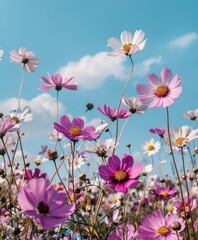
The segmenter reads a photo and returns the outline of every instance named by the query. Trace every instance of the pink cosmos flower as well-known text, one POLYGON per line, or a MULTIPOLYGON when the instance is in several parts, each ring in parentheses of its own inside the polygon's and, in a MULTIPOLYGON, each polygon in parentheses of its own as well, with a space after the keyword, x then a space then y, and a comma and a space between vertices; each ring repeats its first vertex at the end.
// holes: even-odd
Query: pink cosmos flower
POLYGON ((125 119, 123 118, 127 118, 132 114, 126 110, 127 109, 121 108, 120 107, 119 111, 115 108, 111 108, 106 104, 102 107, 98 106, 98 110, 103 114, 108 117, 113 121, 114 121, 118 118, 125 119))
POLYGON ((15 49, 10 52, 10 57, 12 62, 18 63, 22 63, 22 68, 29 72, 34 72, 38 64, 39 59, 37 58, 35 58, 35 54, 31 51, 28 51, 28 49, 23 47, 18 50, 15 50, 15 49))
POLYGON ((190 110, 184 113, 185 118, 186 118, 190 120, 194 121, 198 119, 198 109, 194 110, 190 110))
POLYGON ((60 124, 56 123, 54 123, 54 128, 59 132, 63 134, 64 136, 73 141, 84 140, 93 140, 99 137, 99 134, 95 132, 95 128, 92 126, 86 126, 88 127, 84 128, 84 121, 80 118, 74 118, 72 122, 71 123, 70 119, 65 115, 60 118, 60 124))
MULTIPOLYGON (((176 231, 179 233, 180 232, 185 228, 184 220, 183 219, 178 217, 177 214, 172 214, 164 216, 163 212, 161 211, 156 211, 151 214, 146 216, 142 221, 141 225, 139 227, 138 231, 140 239, 145 240, 156 240, 154 239, 163 240, 178 240, 177 234, 176 231)), ((180 237, 179 237, 180 240, 184 239, 180 237)))
POLYGON ((152 74, 148 76, 148 80, 151 85, 152 86, 148 86, 143 84, 138 84, 136 87, 137 93, 140 94, 139 98, 144 104, 148 104, 148 107, 151 108, 167 107, 174 103, 174 99, 178 97, 182 91, 182 87, 180 85, 181 80, 178 74, 172 80, 172 74, 171 70, 167 68, 163 68, 161 72, 161 74, 159 78, 156 74, 152 74))
POLYGON ((73 82, 71 82, 75 79, 72 77, 68 79, 69 78, 62 79, 62 77, 59 73, 51 75, 48 73, 47 72, 49 80, 44 77, 42 77, 41 76, 40 81, 46 84, 45 86, 41 86, 37 89, 42 90, 43 90, 47 91, 53 88, 54 88, 58 91, 64 88, 72 90, 77 90, 77 83, 73 82))
POLYGON ((139 51, 143 50, 143 49, 145 46, 147 40, 144 40, 144 36, 145 36, 144 32, 141 30, 136 30, 134 36, 129 32, 127 31, 122 32, 120 37, 121 39, 121 41, 113 37, 109 39, 108 40, 108 46, 114 49, 114 52, 109 54, 110 56, 114 56, 123 55, 129 56, 139 51))
POLYGON ((51 185, 49 179, 39 178, 34 178, 29 181, 27 186, 20 186, 20 192, 18 196, 18 202, 20 207, 24 212, 28 216, 32 218, 40 225, 46 230, 48 230, 60 224, 65 222, 69 216, 73 214, 75 210, 75 204, 70 204, 66 205, 66 197, 64 191, 59 191, 55 190, 55 185, 51 185))
POLYGON ((14 120, 8 119, 0 119, 0 138, 4 137, 6 133, 7 132, 11 132, 16 130, 14 127, 16 126, 16 122, 14 120))
POLYGON ((3 50, 0 50, 0 62, 2 59, 2 55, 3 57, 4 51, 3 50))
POLYGON ((147 108, 147 106, 142 104, 142 103, 139 99, 134 97, 131 97, 127 100, 124 96, 122 99, 122 103, 127 107, 129 111, 133 114, 137 113, 138 114, 143 114, 144 112, 147 108))
POLYGON ((46 178, 46 173, 44 173, 42 174, 40 170, 41 169, 36 168, 34 171, 34 172, 30 169, 26 169, 26 173, 25 176, 27 180, 30 180, 34 178, 46 178))
POLYGON ((100 177, 106 181, 108 181, 107 182, 106 186, 116 190, 116 191, 120 192, 127 193, 128 189, 128 188, 133 187, 139 184, 141 182, 135 179, 140 175, 140 174, 142 170, 142 165, 141 163, 137 163, 133 166, 134 162, 133 157, 129 155, 125 154, 122 159, 122 161, 115 155, 114 155, 108 159, 108 164, 99 166, 99 173, 100 177))
POLYGON ((111 233, 108 238, 108 240, 133 240, 137 239, 137 232, 135 230, 134 226, 131 224, 126 224, 128 225, 121 224, 123 225, 120 225, 116 227, 116 231, 115 233, 111 233))
POLYGON ((158 198, 163 200, 167 200, 172 198, 176 196, 178 193, 178 191, 176 189, 172 188, 169 186, 164 188, 159 186, 158 184, 153 191, 152 189, 152 193, 158 198))
POLYGON ((156 128, 152 129, 152 128, 148 130, 153 134, 156 134, 163 138, 163 137, 166 132, 166 128, 164 127, 160 128, 156 128))
POLYGON ((185 197, 184 200, 184 206, 182 200, 180 199, 175 202, 174 205, 182 214, 184 217, 185 215, 185 211, 187 215, 191 212, 189 211, 191 211, 196 208, 196 200, 190 197, 188 202, 188 197, 185 197))

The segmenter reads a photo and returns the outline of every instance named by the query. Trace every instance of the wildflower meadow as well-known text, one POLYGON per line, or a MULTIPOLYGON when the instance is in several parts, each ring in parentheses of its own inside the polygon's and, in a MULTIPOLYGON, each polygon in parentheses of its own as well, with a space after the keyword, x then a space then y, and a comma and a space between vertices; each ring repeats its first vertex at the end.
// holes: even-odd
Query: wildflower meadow
MULTIPOLYGON (((0 239, 33 240, 45 239, 64 240, 192 240, 198 239, 198 176, 197 158, 198 150, 197 144, 198 130, 194 124, 198 118, 198 109, 190 109, 184 113, 185 118, 189 120, 189 125, 171 127, 171 116, 170 109, 183 92, 182 81, 182 76, 165 65, 159 72, 150 72, 147 77, 147 84, 139 83, 135 86, 136 96, 128 96, 126 92, 132 79, 136 64, 133 57, 137 54, 141 55, 147 46, 148 41, 144 30, 135 30, 134 32, 126 31, 117 34, 120 38, 110 36, 107 40, 108 51, 105 56, 111 61, 116 58, 125 57, 130 67, 127 79, 122 82, 122 88, 113 107, 109 102, 96 106, 92 103, 87 103, 85 109, 77 109, 82 114, 60 114, 60 96, 67 91, 78 92, 78 78, 74 76, 64 76, 59 73, 44 72, 40 79, 39 91, 48 92, 56 97, 56 116, 51 124, 51 130, 49 142, 44 142, 40 151, 30 161, 23 146, 26 140, 23 126, 30 124, 34 119, 34 112, 22 100, 24 83, 31 74, 36 71, 40 61, 38 52, 22 47, 10 51, 10 70, 16 63, 21 72, 21 82, 16 93, 17 101, 13 104, 17 107, 2 113, 0 105, 0 160, 0 239), (164 112, 166 125, 162 126, 160 122, 158 126, 148 129, 152 137, 146 140, 143 135, 141 150, 145 158, 140 159, 133 155, 130 142, 125 146, 121 140, 128 124, 135 117, 144 118, 144 112, 155 109, 156 116, 161 108, 164 112), (86 118, 90 111, 99 113, 103 120, 97 126, 87 123, 86 118), (121 155, 118 149, 125 149, 125 153, 121 155), (168 172, 166 165, 167 160, 170 167, 168 172)), ((0 59, 4 61, 4 51, 0 49, 0 59)), ((72 99, 64 104, 68 105, 72 103, 72 99)))

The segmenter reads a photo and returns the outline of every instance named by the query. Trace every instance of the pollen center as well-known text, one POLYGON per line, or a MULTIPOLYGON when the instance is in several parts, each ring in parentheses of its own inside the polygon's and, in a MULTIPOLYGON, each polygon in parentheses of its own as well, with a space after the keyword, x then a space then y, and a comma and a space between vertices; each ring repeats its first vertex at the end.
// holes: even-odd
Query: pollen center
POLYGON ((166 96, 169 90, 166 86, 159 86, 156 90, 156 94, 161 97, 162 97, 166 96))
POLYGON ((39 201, 38 207, 37 207, 40 214, 48 214, 49 212, 49 206, 45 203, 42 201, 40 203, 39 201))
POLYGON ((181 137, 181 138, 176 139, 176 143, 180 145, 182 145, 185 139, 186 138, 181 137))
POLYGON ((167 191, 163 191, 159 194, 165 197, 168 196, 168 192, 167 191))
POLYGON ((19 119, 16 117, 12 117, 11 120, 13 120, 17 123, 19 123, 19 119))
POLYGON ((150 144, 147 146, 147 150, 152 151, 150 150, 154 150, 154 146, 150 144))
POLYGON ((123 46, 124 52, 125 50, 128 54, 131 48, 132 44, 133 43, 127 43, 129 44, 124 44, 123 46))
POLYGON ((81 129, 79 127, 73 126, 75 127, 71 127, 69 131, 71 135, 78 136, 81 134, 81 129))
POLYGON ((161 236, 165 236, 169 231, 169 228, 167 226, 164 226, 160 227, 157 231, 161 236))
POLYGON ((116 174, 114 175, 116 180, 121 181, 125 179, 126 179, 127 175, 127 173, 125 171, 121 170, 118 171, 114 173, 116 174))

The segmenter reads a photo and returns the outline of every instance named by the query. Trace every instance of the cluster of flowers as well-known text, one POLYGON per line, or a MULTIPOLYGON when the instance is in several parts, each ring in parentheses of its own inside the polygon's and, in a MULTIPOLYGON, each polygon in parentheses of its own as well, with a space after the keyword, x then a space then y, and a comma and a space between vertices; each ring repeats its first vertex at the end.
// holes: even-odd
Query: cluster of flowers
MULTIPOLYGON (((156 239, 160 240, 197 239, 198 231, 197 205, 198 189, 196 158, 198 150, 195 146, 195 140, 198 136, 198 129, 193 129, 189 126, 182 126, 171 130, 169 124, 169 115, 168 108, 182 92, 181 81, 179 74, 173 77, 170 69, 163 68, 160 75, 152 74, 147 77, 150 85, 138 84, 136 88, 139 97, 132 96, 128 99, 124 97, 129 80, 127 82, 121 95, 118 107, 98 106, 98 111, 109 119, 110 123, 103 123, 99 126, 86 126, 83 116, 94 107, 91 103, 87 104, 85 113, 73 119, 66 115, 58 117, 58 94, 62 89, 77 90, 77 84, 72 77, 63 79, 60 74, 48 74, 48 79, 44 77, 39 78, 44 85, 38 89, 46 91, 54 88, 57 92, 57 118, 54 122, 51 137, 55 140, 54 144, 42 146, 42 150, 34 160, 37 167, 33 168, 23 150, 23 134, 21 130, 21 126, 32 120, 33 116, 31 110, 27 105, 22 109, 20 103, 22 84, 19 92, 18 107, 8 114, 0 113, 0 153, 2 161, 0 168, 0 239, 27 239, 98 240, 148 240, 156 239), (150 129, 151 133, 159 136, 161 141, 157 141, 153 138, 142 145, 143 154, 151 157, 152 163, 144 166, 143 162, 138 162, 129 154, 125 154, 120 158, 116 153, 124 127, 133 114, 142 114, 149 108, 158 108, 165 107, 167 114, 167 127, 150 129), (167 149, 167 157, 172 158, 174 176, 164 173, 163 164, 167 161, 161 159, 161 151, 164 144, 167 149), (48 176, 38 168, 48 161, 54 162, 54 174, 48 176), (78 172, 90 156, 98 161, 96 171, 87 164, 86 173, 78 172), (110 125, 115 123, 115 138, 103 139, 103 132, 110 132, 110 125), (178 164, 175 158, 175 149, 180 153, 183 170, 181 175, 178 170, 178 164), (191 159, 190 169, 186 169, 184 158, 186 153, 191 159), (159 152, 159 166, 154 166, 153 156, 159 152), (122 119, 126 121, 119 136, 118 122, 122 119), (193 153, 191 149, 191 143, 193 143, 193 153), (126 107, 120 108, 121 103, 126 107), (55 182, 55 175, 59 180, 55 182), (87 172, 91 169, 93 174, 87 172)), ((143 30, 137 30, 133 37, 130 32, 125 31, 121 33, 121 41, 115 38, 110 38, 107 44, 115 50, 109 56, 125 55, 130 58, 133 70, 134 64, 131 56, 145 47, 146 42, 143 30)), ((10 52, 10 57, 13 62, 22 64, 22 71, 32 72, 36 69, 39 60, 34 53, 25 48, 21 48, 10 52)), ((198 120, 198 110, 192 110, 185 113, 185 117, 193 121, 198 120)), ((0 59, 4 51, 0 50, 0 59)), ((130 152, 130 143, 126 145, 130 152)))

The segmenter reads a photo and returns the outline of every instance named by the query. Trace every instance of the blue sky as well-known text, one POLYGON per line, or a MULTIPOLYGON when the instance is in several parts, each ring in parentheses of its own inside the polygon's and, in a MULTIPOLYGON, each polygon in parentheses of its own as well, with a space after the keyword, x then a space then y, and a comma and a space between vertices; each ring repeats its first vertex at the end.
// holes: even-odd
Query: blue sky
MULTIPOLYGON (((167 67, 171 68, 174 75, 178 73, 182 79, 183 93, 170 108, 171 120, 171 126, 175 127, 191 123, 183 118, 183 113, 188 110, 197 108, 198 70, 197 66, 198 58, 198 17, 197 12, 198 4, 196 0, 190 2, 175 0, 160 1, 156 0, 149 1, 133 0, 117 1, 119 0, 97 1, 89 0, 79 1, 73 0, 69 1, 65 0, 54 1, 44 0, 29 1, 25 0, 15 1, 6 1, 0 0, 0 48, 5 51, 3 59, 0 63, 1 80, 0 97, 0 111, 10 111, 11 98, 17 97, 21 78, 21 69, 19 65, 10 62, 9 55, 10 50, 26 47, 36 53, 40 59, 39 66, 33 74, 25 74, 25 82, 22 97, 33 108, 35 117, 34 121, 30 123, 24 145, 27 150, 36 154, 39 150, 41 145, 48 144, 48 134, 55 119, 55 91, 51 90, 47 95, 37 89, 40 84, 39 78, 48 72, 53 73, 60 71, 69 76, 74 75, 79 83, 79 90, 75 92, 64 90, 60 92, 61 114, 70 114, 74 117, 80 115, 85 109, 85 105, 89 102, 94 103, 96 109, 87 114, 87 121, 97 118, 108 120, 97 111, 97 106, 107 103, 112 107, 117 107, 120 95, 129 71, 129 59, 116 59, 110 58, 103 53, 112 50, 106 46, 109 37, 120 37, 120 33, 125 30, 133 32, 138 29, 142 29, 145 33, 148 40, 144 50, 134 55, 135 70, 125 95, 126 97, 137 96, 135 88, 136 83, 146 83, 148 74, 153 73, 159 75, 162 68, 167 67), (76 66, 76 73, 71 66, 72 64, 76 66)), ((141 150, 140 145, 152 137, 148 130, 150 128, 165 126, 165 109, 149 109, 144 115, 134 116, 130 121, 123 136, 119 149, 120 154, 127 151, 125 144, 129 142, 132 144, 132 151, 137 153, 141 150)), ((104 138, 110 136, 106 134, 104 138)))

